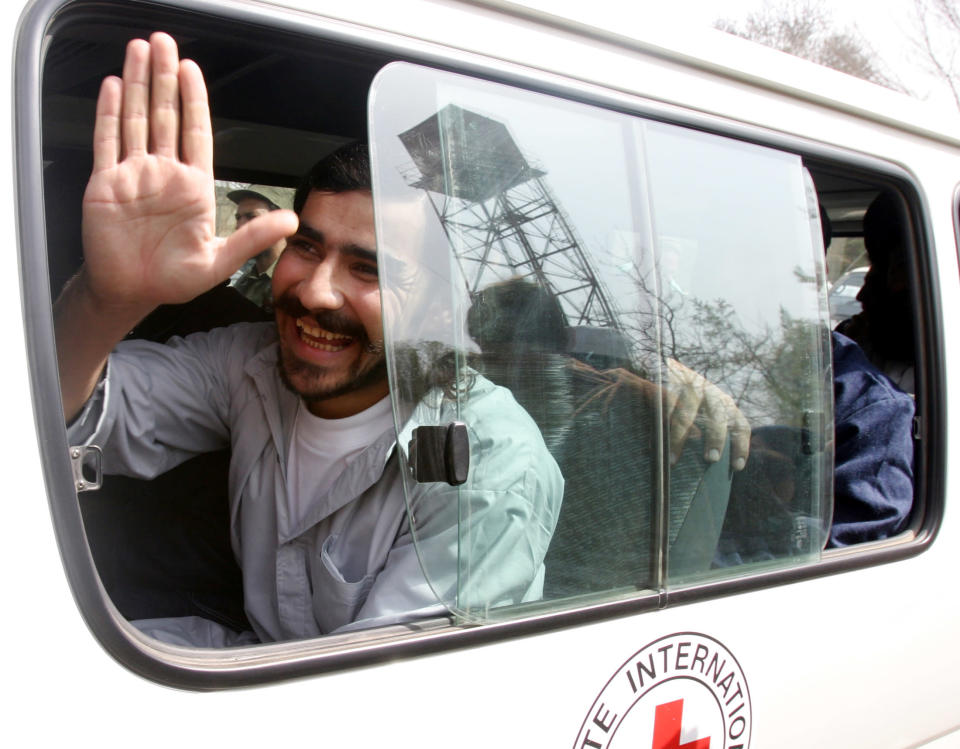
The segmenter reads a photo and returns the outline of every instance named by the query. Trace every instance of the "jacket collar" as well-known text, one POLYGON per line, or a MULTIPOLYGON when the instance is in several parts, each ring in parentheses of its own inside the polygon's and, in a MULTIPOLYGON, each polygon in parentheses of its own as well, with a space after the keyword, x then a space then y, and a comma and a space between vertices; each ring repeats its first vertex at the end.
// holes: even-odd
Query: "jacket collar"
POLYGON ((261 400, 266 421, 279 458, 281 472, 286 482, 286 467, 296 414, 301 399, 282 384, 278 371, 279 343, 275 340, 255 354, 244 366, 244 371, 252 380, 261 400))
MULTIPOLYGON (((380 480, 396 444, 396 435, 393 428, 389 428, 359 454, 324 493, 312 502, 312 508, 299 523, 283 532, 278 516, 279 543, 287 543, 300 535, 359 496, 380 480)), ((284 486, 289 490, 287 467, 297 412, 302 400, 282 383, 278 370, 279 343, 275 340, 255 354, 244 366, 244 371, 252 380, 261 400, 266 421, 276 449, 284 486)))

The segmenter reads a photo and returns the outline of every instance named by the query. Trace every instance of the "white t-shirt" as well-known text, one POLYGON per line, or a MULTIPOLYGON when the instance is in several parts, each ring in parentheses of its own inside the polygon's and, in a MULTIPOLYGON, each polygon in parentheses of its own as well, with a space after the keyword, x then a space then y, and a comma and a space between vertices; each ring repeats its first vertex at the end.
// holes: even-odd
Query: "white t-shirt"
POLYGON ((351 461, 393 424, 390 397, 385 397, 369 408, 355 415, 340 419, 326 419, 315 416, 300 402, 295 422, 287 468, 288 486, 286 516, 291 527, 298 525, 310 508, 310 502, 328 489, 351 461))

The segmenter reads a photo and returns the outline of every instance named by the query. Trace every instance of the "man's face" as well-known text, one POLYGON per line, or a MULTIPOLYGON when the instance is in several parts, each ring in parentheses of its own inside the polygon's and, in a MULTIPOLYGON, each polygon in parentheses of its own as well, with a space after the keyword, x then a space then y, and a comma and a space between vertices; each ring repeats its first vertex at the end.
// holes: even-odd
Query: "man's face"
MULTIPOLYGON (((235 230, 238 230, 253 219, 270 211, 271 207, 266 201, 250 197, 239 200, 236 206, 235 217, 235 230)), ((284 246, 284 241, 280 241, 274 245, 265 249, 257 255, 258 266, 263 266, 261 270, 272 264, 282 251, 284 246)))
POLYGON ((865 276, 864 282, 856 298, 860 301, 868 323, 868 334, 872 348, 887 359, 908 360, 913 358, 913 318, 912 305, 905 267, 901 261, 877 266, 872 266, 865 276))
POLYGON ((248 222, 259 216, 269 212, 270 208, 266 202, 255 198, 248 197, 239 201, 236 205, 235 217, 236 223, 235 229, 238 230, 248 222))
POLYGON ((272 284, 276 319, 280 343, 280 373, 287 386, 303 398, 312 413, 325 418, 341 418, 363 411, 389 393, 385 365, 372 197, 368 191, 325 193, 311 191, 301 212, 298 233, 291 237, 275 269, 272 284))

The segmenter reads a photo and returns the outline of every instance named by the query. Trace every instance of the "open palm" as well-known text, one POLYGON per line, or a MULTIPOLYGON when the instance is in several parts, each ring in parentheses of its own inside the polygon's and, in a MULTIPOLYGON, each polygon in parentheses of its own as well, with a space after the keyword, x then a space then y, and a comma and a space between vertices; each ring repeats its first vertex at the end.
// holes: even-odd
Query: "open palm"
POLYGON ((216 237, 212 157, 212 135, 206 90, 200 69, 190 61, 179 61, 176 44, 171 37, 157 32, 148 41, 134 40, 128 45, 122 80, 112 76, 104 81, 98 102, 94 138, 94 169, 84 197, 83 232, 87 284, 100 305, 145 314, 160 303, 186 302, 229 276, 245 260, 296 229, 295 216, 285 211, 250 223, 226 240, 216 237))

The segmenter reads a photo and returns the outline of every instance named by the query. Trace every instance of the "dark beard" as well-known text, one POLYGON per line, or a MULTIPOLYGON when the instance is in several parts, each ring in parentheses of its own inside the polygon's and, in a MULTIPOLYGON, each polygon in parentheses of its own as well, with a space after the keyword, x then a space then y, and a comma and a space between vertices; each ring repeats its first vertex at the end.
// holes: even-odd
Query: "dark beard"
POLYGON ((305 392, 298 390, 291 381, 290 375, 303 372, 312 373, 322 373, 323 369, 297 360, 286 362, 281 348, 277 363, 279 375, 285 387, 298 396, 306 403, 319 402, 359 390, 386 380, 387 374, 386 358, 382 356, 371 363, 371 368, 356 372, 353 377, 338 385, 321 391, 305 392))
POLYGON ((376 355, 376 359, 365 362, 360 361, 345 381, 331 387, 309 392, 300 391, 293 384, 293 375, 304 374, 308 382, 317 379, 322 379, 326 368, 303 362, 293 357, 285 357, 281 344, 278 360, 278 369, 281 380, 288 389, 299 396, 307 403, 318 402, 362 389, 386 380, 387 372, 383 342, 372 342, 362 324, 335 310, 322 310, 312 312, 303 306, 295 296, 284 294, 274 301, 274 311, 280 311, 295 319, 305 317, 312 318, 318 326, 330 332, 354 339, 366 353, 376 355))

